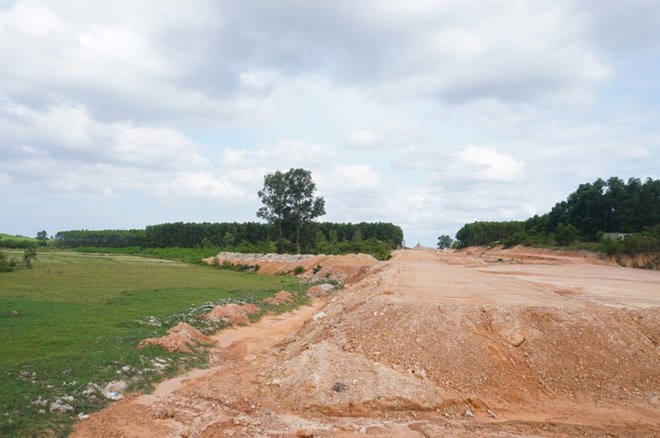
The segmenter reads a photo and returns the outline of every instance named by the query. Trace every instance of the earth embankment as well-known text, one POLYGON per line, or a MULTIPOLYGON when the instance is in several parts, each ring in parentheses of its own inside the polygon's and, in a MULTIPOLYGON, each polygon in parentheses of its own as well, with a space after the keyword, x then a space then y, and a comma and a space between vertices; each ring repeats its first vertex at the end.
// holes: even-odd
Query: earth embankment
POLYGON ((373 264, 359 281, 331 296, 327 303, 316 301, 315 308, 304 308, 291 318, 281 317, 216 335, 219 344, 212 352, 212 368, 158 395, 125 400, 81 423, 75 436, 131 436, 131 426, 153 425, 171 436, 331 436, 346 437, 370 435, 408 437, 451 436, 517 437, 540 436, 659 436, 660 427, 660 272, 624 268, 576 254, 491 253, 476 249, 460 252, 398 250, 390 261, 373 264), (104 432, 112 418, 122 425, 111 435, 104 432))

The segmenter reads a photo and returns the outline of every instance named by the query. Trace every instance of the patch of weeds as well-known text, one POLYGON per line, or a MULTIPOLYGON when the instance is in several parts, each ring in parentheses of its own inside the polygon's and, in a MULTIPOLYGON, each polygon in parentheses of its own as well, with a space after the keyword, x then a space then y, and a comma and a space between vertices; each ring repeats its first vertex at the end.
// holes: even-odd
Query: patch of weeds
POLYGON ((239 264, 231 262, 227 260, 223 260, 222 264, 217 264, 218 268, 229 270, 240 272, 255 272, 260 269, 260 265, 256 264, 255 265, 245 264, 239 264))
POLYGON ((299 265, 298 266, 297 265, 293 271, 294 275, 299 275, 304 271, 304 267, 299 265))

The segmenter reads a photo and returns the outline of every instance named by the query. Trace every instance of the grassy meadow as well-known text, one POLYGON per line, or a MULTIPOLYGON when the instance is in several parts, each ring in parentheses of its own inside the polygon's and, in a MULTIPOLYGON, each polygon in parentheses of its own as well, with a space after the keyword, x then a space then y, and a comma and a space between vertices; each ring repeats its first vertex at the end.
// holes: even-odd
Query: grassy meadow
MULTIPOLYGON (((0 436, 65 436, 77 417, 103 407, 108 401, 99 390, 108 382, 120 380, 127 382, 130 388, 145 390, 153 382, 175 373, 182 368, 204 364, 204 355, 171 354, 154 345, 141 350, 136 348, 138 342, 146 337, 159 336, 182 320, 199 325, 196 316, 203 311, 202 304, 212 302, 239 301, 256 302, 281 290, 299 291, 303 288, 294 277, 278 276, 272 277, 199 266, 175 261, 124 255, 84 254, 66 251, 40 251, 32 268, 0 274, 0 436)), ((9 256, 20 258, 22 252, 5 250, 9 256)))

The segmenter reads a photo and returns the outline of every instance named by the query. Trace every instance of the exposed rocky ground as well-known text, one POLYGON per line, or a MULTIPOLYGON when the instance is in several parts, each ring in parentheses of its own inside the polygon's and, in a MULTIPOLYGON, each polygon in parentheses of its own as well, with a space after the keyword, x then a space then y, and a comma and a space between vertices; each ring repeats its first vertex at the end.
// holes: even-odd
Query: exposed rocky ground
MULTIPOLYGON (((290 314, 268 317, 253 325, 227 330, 212 337, 211 367, 162 383, 153 394, 129 397, 79 423, 74 437, 260 437, 308 436, 333 437, 385 436, 406 437, 547 437, 660 436, 660 272, 622 268, 592 255, 520 250, 485 250, 475 248, 457 253, 426 250, 396 252, 391 261, 366 263, 347 277, 347 288, 336 292, 316 288, 314 306, 303 307, 290 314)), ((303 263, 306 276, 318 265, 337 272, 330 261, 294 260, 294 267, 303 263)))

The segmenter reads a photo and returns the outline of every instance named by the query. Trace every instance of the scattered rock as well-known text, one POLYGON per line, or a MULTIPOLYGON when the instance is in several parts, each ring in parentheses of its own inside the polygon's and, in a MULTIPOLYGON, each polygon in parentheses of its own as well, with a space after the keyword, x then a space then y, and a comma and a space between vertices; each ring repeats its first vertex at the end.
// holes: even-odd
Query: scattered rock
POLYGON ((312 437, 314 436, 314 432, 311 430, 307 428, 302 428, 297 430, 296 435, 298 437, 302 437, 307 438, 312 437))
POLYGON ((474 416, 474 415, 470 408, 466 408, 465 412, 465 416, 469 418, 473 418, 474 416))
POLYGON ((169 406, 161 409, 156 417, 159 418, 172 418, 175 416, 176 412, 175 408, 169 406))
POLYGON ((315 321, 325 318, 327 315, 324 311, 320 311, 314 315, 312 319, 315 321))
POLYGON ((348 389, 348 386, 343 383, 339 382, 337 382, 333 385, 332 389, 337 392, 339 393, 344 391, 348 389))
POLYGON ((511 334, 507 337, 507 342, 512 346, 517 347, 521 345, 525 340, 525 338, 522 334, 522 333, 518 331, 511 334))
POLYGON ((151 316, 147 318, 147 324, 151 326, 157 327, 161 327, 162 324, 161 323, 158 319, 152 316, 151 316))
POLYGON ((328 283, 324 283, 310 287, 307 291, 307 295, 311 297, 319 298, 328 296, 337 288, 333 285, 328 283))
POLYGON ((348 423, 350 424, 339 423, 339 424, 334 425, 334 427, 340 430, 345 431, 352 431, 356 430, 356 426, 353 424, 348 423))
POLYGON ((113 392, 111 391, 121 392, 125 391, 127 387, 127 383, 124 381, 113 381, 108 383, 107 383, 103 389, 102 392, 113 392))
POLYGON ((40 395, 38 398, 38 399, 32 402, 33 405, 42 406, 47 406, 48 404, 48 400, 46 399, 42 399, 40 395))
POLYGON ((73 406, 70 405, 66 403, 64 403, 58 400, 50 404, 49 410, 52 412, 65 412, 72 411, 74 410, 73 406))
POLYGON ((119 392, 115 391, 110 391, 108 392, 104 392, 104 396, 108 399, 115 401, 122 399, 123 397, 119 392))

